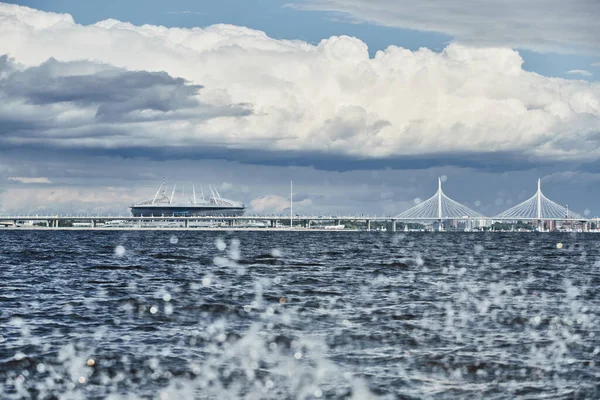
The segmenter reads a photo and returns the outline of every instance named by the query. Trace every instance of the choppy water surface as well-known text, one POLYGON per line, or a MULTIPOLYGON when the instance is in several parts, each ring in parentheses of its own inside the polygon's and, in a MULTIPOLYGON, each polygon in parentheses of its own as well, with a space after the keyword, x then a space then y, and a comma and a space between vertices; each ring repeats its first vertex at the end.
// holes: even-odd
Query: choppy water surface
POLYGON ((600 390, 600 235, 431 233, 416 234, 321 232, 62 232, 0 231, 0 393, 2 398, 107 398, 211 399, 414 398, 599 398, 600 390))

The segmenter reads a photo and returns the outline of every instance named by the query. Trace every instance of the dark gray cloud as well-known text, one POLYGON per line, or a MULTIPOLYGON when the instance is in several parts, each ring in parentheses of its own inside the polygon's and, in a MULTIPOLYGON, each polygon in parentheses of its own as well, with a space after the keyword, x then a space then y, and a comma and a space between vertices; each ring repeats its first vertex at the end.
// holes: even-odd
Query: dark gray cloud
POLYGON ((180 78, 174 78, 163 72, 128 71, 108 66, 84 62, 64 63, 51 59, 37 67, 31 67, 21 71, 15 69, 6 55, 0 57, 0 90, 7 99, 21 99, 27 103, 35 105, 48 105, 58 103, 72 103, 77 105, 98 107, 96 116, 104 120, 112 121, 134 111, 151 110, 163 112, 194 108, 200 105, 196 97, 202 85, 192 85, 180 78))
MULTIPOLYGON (((197 141, 186 146, 168 146, 164 147, 148 146, 140 146, 133 143, 127 146, 111 148, 97 147, 86 148, 70 147, 53 147, 54 152, 68 157, 78 154, 93 156, 103 156, 120 157, 128 159, 139 158, 147 158, 159 162, 184 159, 189 160, 220 160, 236 162, 250 165, 311 167, 319 170, 340 172, 362 170, 383 170, 387 169, 414 170, 439 167, 450 167, 469 168, 487 172, 498 173, 509 171, 519 171, 556 165, 570 169, 577 168, 588 164, 574 161, 557 162, 556 160, 524 155, 520 152, 453 152, 374 158, 368 158, 314 151, 281 151, 228 148, 207 142, 203 143, 197 141)), ((42 151, 47 145, 28 142, 17 144, 6 143, 4 151, 22 151, 28 149, 42 151)), ((118 131, 104 131, 101 135, 119 135, 118 131)))
MULTIPOLYGON (((145 138, 147 143, 152 136, 162 133, 142 124, 150 122, 201 122, 212 118, 249 115, 249 107, 244 105, 215 106, 202 103, 199 99, 200 85, 194 85, 181 78, 173 77, 164 72, 129 71, 111 66, 87 61, 63 62, 51 59, 36 67, 22 68, 5 55, 0 58, 0 140, 7 146, 15 145, 53 147, 61 148, 124 147, 136 142, 135 132, 149 132, 145 138), (110 138, 103 142, 98 138, 110 138)), ((161 135, 166 136, 170 133, 166 128, 161 135)))

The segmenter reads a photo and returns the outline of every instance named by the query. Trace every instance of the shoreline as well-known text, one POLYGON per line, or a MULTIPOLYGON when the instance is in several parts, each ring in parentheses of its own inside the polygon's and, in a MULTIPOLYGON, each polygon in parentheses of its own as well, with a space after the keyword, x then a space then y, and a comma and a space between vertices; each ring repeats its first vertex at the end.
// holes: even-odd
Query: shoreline
MULTIPOLYGON (((364 230, 340 229, 299 228, 273 228, 269 227, 259 228, 250 227, 246 228, 240 227, 195 227, 191 228, 179 227, 112 227, 108 228, 104 227, 61 227, 57 228, 53 227, 0 227, 0 232, 5 231, 89 231, 225 231, 265 231, 288 232, 368 232, 364 230)), ((376 231, 374 230, 370 232, 386 232, 384 231, 376 231)))
POLYGON ((346 229, 329 229, 296 227, 292 228, 287 227, 277 228, 266 227, 262 228, 250 227, 194 227, 190 228, 180 227, 82 227, 23 227, 0 227, 0 232, 7 231, 97 231, 105 232, 116 231, 185 231, 189 232, 196 231, 210 231, 233 232, 243 231, 254 232, 260 231, 279 232, 338 232, 355 233, 359 232, 380 233, 408 234, 413 233, 513 233, 517 234, 526 233, 534 233, 538 234, 549 233, 568 233, 572 234, 587 233, 600 233, 600 230, 588 231, 548 231, 544 232, 532 231, 463 231, 457 230, 435 231, 394 231, 346 229))

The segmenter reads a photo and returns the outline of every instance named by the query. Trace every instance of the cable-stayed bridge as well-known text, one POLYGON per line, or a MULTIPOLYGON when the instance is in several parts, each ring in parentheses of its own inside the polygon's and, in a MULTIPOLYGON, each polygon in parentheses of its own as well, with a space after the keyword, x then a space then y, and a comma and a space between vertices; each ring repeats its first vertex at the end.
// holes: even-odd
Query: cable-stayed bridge
POLYGON ((297 228, 332 227, 319 225, 334 222, 333 228, 340 227, 342 222, 364 223, 365 230, 371 230, 371 222, 392 222, 392 230, 396 230, 397 223, 418 223, 424 225, 437 225, 437 230, 443 230, 443 223, 450 221, 454 223, 461 222, 465 226, 476 223, 478 227, 495 222, 526 222, 537 224, 537 229, 542 230, 545 222, 557 223, 556 222, 579 224, 582 230, 588 230, 590 221, 600 227, 600 218, 586 218, 547 198, 541 190, 541 181, 538 180, 537 190, 533 196, 519 204, 495 216, 486 216, 448 197, 442 190, 442 181, 438 177, 438 189, 434 195, 411 208, 394 216, 338 215, 303 215, 288 216, 280 215, 210 216, 173 217, 169 216, 134 217, 88 215, 69 216, 49 215, 0 215, 0 226, 19 226, 19 222, 26 221, 44 224, 46 228, 58 228, 66 222, 82 227, 97 228, 112 228, 124 224, 133 229, 156 226, 164 227, 175 226, 186 228, 196 227, 217 221, 224 224, 219 226, 233 228, 247 226, 254 223, 257 228, 265 227, 270 228, 292 227, 297 228))
POLYGON ((458 219, 477 219, 486 218, 482 214, 467 207, 451 199, 443 192, 441 179, 438 177, 438 190, 432 197, 393 217, 398 220, 407 221, 437 220, 458 219))
POLYGON ((509 220, 507 221, 520 220, 570 220, 583 221, 587 219, 547 198, 541 191, 541 180, 538 179, 538 183, 537 190, 533 196, 527 200, 495 216, 491 217, 485 216, 478 212, 449 198, 442 190, 441 179, 438 179, 438 190, 432 197, 397 215, 393 218, 400 220, 423 220, 474 219, 488 219, 496 221, 509 220))
POLYGON ((584 220, 585 218, 580 215, 569 210, 568 207, 564 207, 547 198, 541 191, 541 182, 538 178, 538 185, 536 193, 532 197, 525 201, 499 214, 495 219, 522 219, 549 220, 584 220))
POLYGON ((443 192, 441 179, 438 178, 438 190, 432 197, 395 216, 394 219, 401 221, 421 222, 428 221, 437 221, 441 230, 442 221, 453 220, 457 221, 476 220, 483 220, 499 222, 536 221, 539 230, 545 221, 578 222, 586 224, 589 220, 568 209, 547 198, 541 190, 541 180, 538 179, 537 190, 533 196, 525 201, 493 217, 488 217, 450 198, 443 192))

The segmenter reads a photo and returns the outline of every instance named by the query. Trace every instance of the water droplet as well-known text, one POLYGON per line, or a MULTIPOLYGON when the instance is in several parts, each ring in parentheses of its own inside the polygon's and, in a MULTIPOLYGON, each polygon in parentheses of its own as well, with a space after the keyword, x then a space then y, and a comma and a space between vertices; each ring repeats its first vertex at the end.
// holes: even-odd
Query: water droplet
POLYGON ((171 295, 169 293, 165 293, 163 296, 163 301, 168 302, 172 299, 171 295))
POLYGON ((559 242, 559 243, 556 244, 556 246, 558 249, 562 249, 563 248, 563 244, 559 242))
POLYGON ((226 244, 221 238, 217 238, 215 243, 218 250, 222 251, 225 250, 226 246, 226 244))
POLYGON ((416 204, 420 204, 422 202, 421 198, 417 197, 412 201, 416 204))
POLYGON ((115 255, 119 256, 123 256, 125 254, 125 250, 124 246, 120 245, 118 245, 115 249, 115 255))
POLYGON ((86 382, 86 378, 84 376, 80 376, 78 380, 78 381, 80 384, 84 384, 86 382))
POLYGON ((178 242, 178 238, 174 235, 173 234, 170 238, 170 243, 173 244, 177 244, 178 242))
POLYGON ((320 398, 322 395, 323 394, 321 390, 320 389, 316 389, 314 393, 314 395, 316 398, 320 398))
POLYGON ((303 355, 302 354, 301 352, 296 352, 294 355, 295 359, 299 360, 300 359, 301 359, 303 355))
POLYGON ((152 306, 150 309, 150 313, 152 314, 156 314, 158 312, 158 308, 156 306, 152 306))
POLYGON ((202 285, 205 287, 207 287, 211 285, 211 281, 210 277, 206 276, 202 279, 202 285))
POLYGON ((95 365, 95 360, 93 359, 88 359, 87 361, 87 365, 91 367, 95 365))
POLYGON ((447 177, 446 175, 442 175, 440 178, 441 182, 446 182, 448 178, 447 177))
POLYGON ((243 308, 245 312, 250 312, 252 308, 250 305, 244 305, 243 308))
POLYGON ((476 202, 474 203, 476 207, 482 206, 480 205, 482 204, 480 200, 476 200, 478 201, 474 201, 476 202))
POLYGON ((37 363, 36 369, 38 373, 44 373, 46 370, 46 368, 44 364, 43 363, 39 363, 38 365, 37 363))
POLYGON ((281 282, 281 278, 280 277, 276 277, 273 279, 273 283, 278 284, 282 283, 281 282))
POLYGON ((273 249, 272 248, 271 254, 273 257, 277 257, 278 258, 282 256, 282 253, 280 249, 275 249, 277 248, 273 249))

